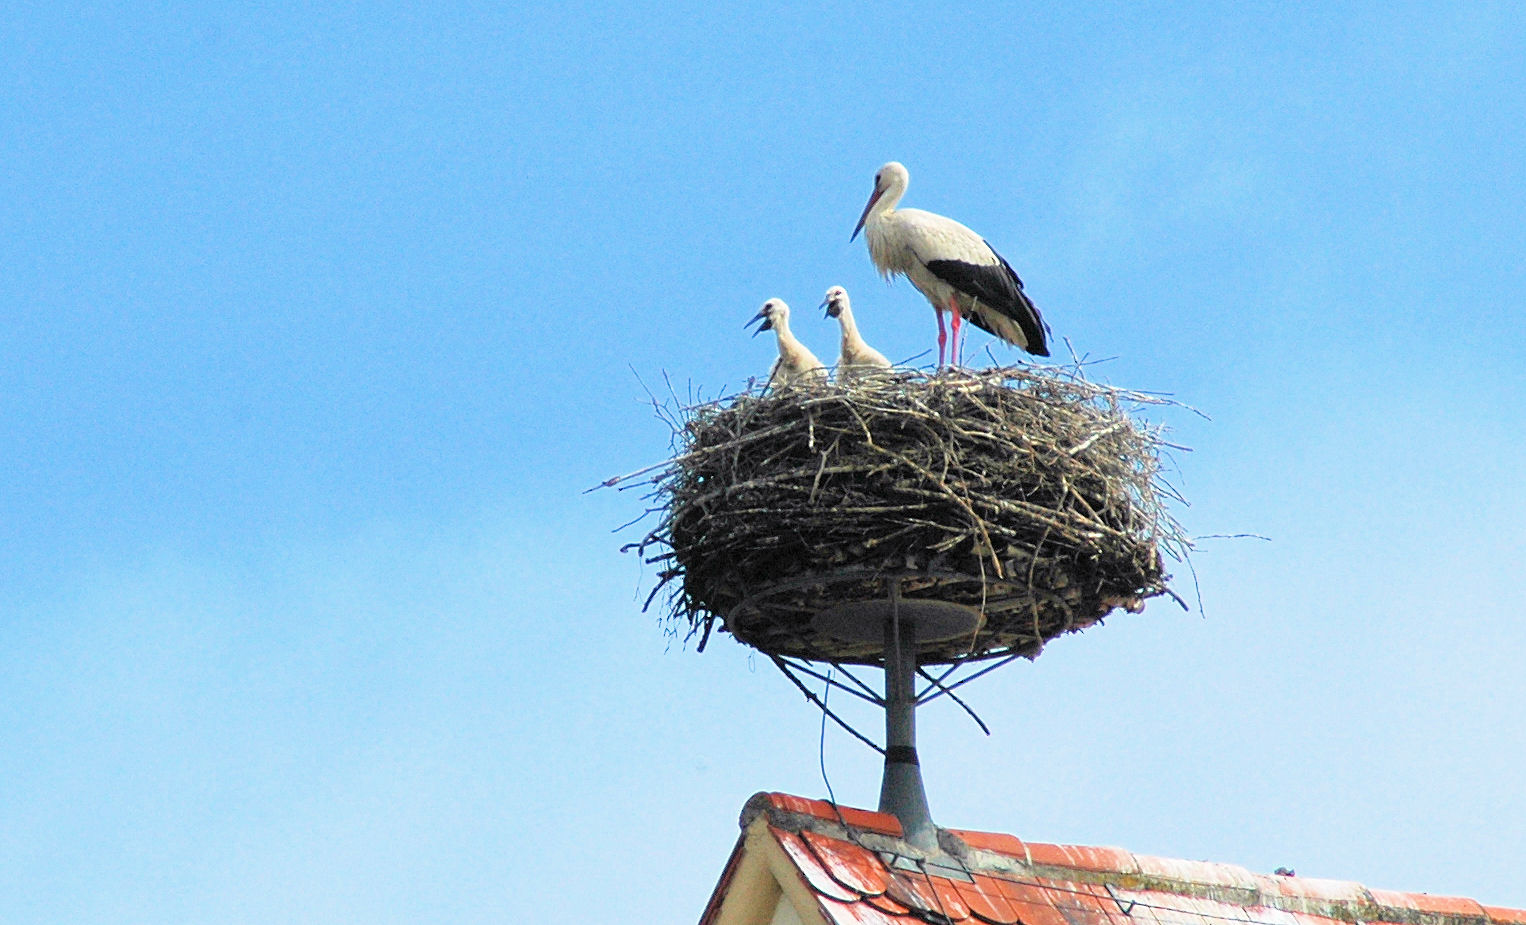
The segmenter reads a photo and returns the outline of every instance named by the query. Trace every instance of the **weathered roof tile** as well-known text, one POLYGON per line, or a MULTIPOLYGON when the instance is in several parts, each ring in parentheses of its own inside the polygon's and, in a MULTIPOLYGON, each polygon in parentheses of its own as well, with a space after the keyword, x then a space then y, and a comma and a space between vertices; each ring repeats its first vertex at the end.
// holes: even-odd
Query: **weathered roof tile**
POLYGON ((1023 925, 1069 925, 1068 921, 1050 900, 1049 895, 1042 887, 1031 882, 1024 882, 1005 876, 992 878, 996 883, 1003 897, 1013 908, 1023 925))
POLYGON ((936 909, 939 913, 956 922, 963 921, 971 917, 971 909, 961 895, 954 880, 942 876, 930 875, 925 878, 927 883, 932 887, 938 902, 936 909))
POLYGON ((839 883, 861 895, 878 895, 886 891, 890 876, 883 863, 877 855, 855 843, 815 833, 808 830, 801 833, 805 842, 821 862, 825 864, 839 883))
POLYGON ((1368 893, 1361 884, 1349 881, 1278 875, 1269 876, 1255 875, 1254 879, 1261 885, 1263 893, 1318 901, 1358 903, 1368 901, 1368 893))
POLYGON ((1027 842, 1027 846, 1030 864, 1103 872, 1124 873, 1138 873, 1138 867, 1132 854, 1121 849, 1109 847, 1077 846, 1027 842))
POLYGON ((885 894, 916 912, 936 913, 940 911, 939 898, 923 875, 897 871, 891 871, 891 878, 885 894))
MULTIPOLYGON (((1136 855, 1117 848, 1026 842, 1006 834, 948 830, 974 852, 950 842, 932 856, 900 840, 901 826, 893 816, 777 793, 754 796, 744 813, 744 825, 761 813, 768 814, 768 836, 775 840, 809 892, 790 886, 794 900, 813 895, 829 925, 909 925, 932 922, 983 925, 1349 925, 1354 922, 1399 925, 1526 925, 1526 910, 1484 906, 1472 899, 1371 889, 1350 881, 1252 873, 1235 865, 1136 855)), ((702 922, 714 921, 735 880, 749 841, 745 837, 736 848, 702 922)))
POLYGON ((1468 898, 1397 892, 1375 889, 1370 892, 1375 901, 1381 905, 1440 915, 1481 919, 1488 919, 1488 914, 1480 903, 1468 898))
POLYGON ((1213 885, 1233 889, 1255 890, 1258 886, 1255 876, 1249 871, 1236 865, 1166 858, 1144 855, 1133 855, 1136 866, 1143 877, 1197 884, 1213 885))
POLYGON ((899 819, 890 814, 869 811, 781 793, 771 793, 766 795, 773 806, 786 811, 811 816, 831 822, 841 820, 851 827, 899 837, 904 834, 899 819))
POLYGON ((987 833, 962 830, 948 830, 971 847, 981 850, 993 851, 1020 859, 1026 859, 1027 852, 1023 842, 1014 836, 1000 833, 987 833))
POLYGON ((878 895, 865 897, 865 902, 890 915, 904 917, 913 915, 911 908, 897 901, 887 894, 878 895))
POLYGON ((821 862, 808 848, 801 836, 771 826, 770 831, 815 893, 833 899, 848 902, 856 901, 861 898, 859 894, 839 882, 839 873, 821 862))
POLYGON ((1015 925, 1020 917, 1010 902, 1003 897, 999 884, 991 877, 977 873, 972 875, 972 882, 967 884, 959 881, 953 881, 954 886, 974 916, 981 921, 993 925, 1015 925))
POLYGON ((897 916, 890 916, 866 902, 842 903, 825 897, 822 901, 822 908, 830 922, 836 925, 908 925, 907 919, 897 916))

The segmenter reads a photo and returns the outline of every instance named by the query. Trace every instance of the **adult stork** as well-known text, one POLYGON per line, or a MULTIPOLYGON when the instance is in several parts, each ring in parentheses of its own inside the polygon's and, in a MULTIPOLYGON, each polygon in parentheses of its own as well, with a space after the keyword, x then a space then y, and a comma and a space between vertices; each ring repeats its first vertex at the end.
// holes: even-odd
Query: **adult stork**
POLYGON ((933 304, 938 320, 939 367, 944 365, 947 334, 943 319, 945 309, 952 313, 953 358, 957 364, 961 317, 1004 341, 1039 356, 1048 356, 1047 326, 1014 270, 980 235, 953 219, 916 209, 896 210, 909 182, 909 173, 899 162, 889 162, 876 172, 874 188, 850 240, 864 230, 871 259, 883 277, 904 276, 933 304))
POLYGON ((822 306, 828 316, 838 319, 841 330, 841 343, 837 369, 838 381, 848 381, 871 369, 889 369, 893 365, 884 355, 869 345, 860 334, 851 309, 851 304, 845 288, 841 286, 833 286, 827 290, 822 306))
POLYGON ((788 322, 790 309, 782 299, 772 298, 765 302, 758 313, 743 328, 761 320, 761 325, 753 332, 754 336, 766 330, 773 330, 776 335, 779 356, 771 368, 768 385, 776 389, 784 387, 824 382, 827 374, 824 364, 791 333, 788 322))

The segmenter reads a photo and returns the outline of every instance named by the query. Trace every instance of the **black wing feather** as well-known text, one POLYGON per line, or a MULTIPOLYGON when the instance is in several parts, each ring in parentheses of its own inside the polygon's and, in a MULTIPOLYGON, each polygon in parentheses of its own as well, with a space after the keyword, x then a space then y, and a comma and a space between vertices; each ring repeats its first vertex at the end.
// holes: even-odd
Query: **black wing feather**
MULTIPOLYGON (((1047 327, 1036 306, 1023 290, 1022 281, 1004 258, 986 243, 987 247, 999 263, 983 265, 954 260, 933 260, 926 263, 928 270, 941 280, 993 310, 1015 321, 1026 338, 1028 352, 1040 356, 1049 356, 1046 340, 1047 327)), ((967 319, 989 333, 996 333, 975 314, 967 319)))

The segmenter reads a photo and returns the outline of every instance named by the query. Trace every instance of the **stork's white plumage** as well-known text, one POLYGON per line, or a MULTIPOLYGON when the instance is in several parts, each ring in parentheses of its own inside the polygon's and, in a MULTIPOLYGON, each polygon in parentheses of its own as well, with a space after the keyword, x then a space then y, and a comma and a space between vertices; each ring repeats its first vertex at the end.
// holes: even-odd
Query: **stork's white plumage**
POLYGON ((791 333, 788 322, 789 308, 781 299, 773 298, 765 302, 757 315, 746 324, 762 321, 754 335, 766 330, 773 330, 776 334, 779 356, 770 370, 769 385, 774 388, 825 382, 827 372, 824 364, 791 333))
POLYGON ((942 311, 951 310, 955 358, 957 363, 960 325, 963 317, 1004 341, 1039 356, 1048 356, 1047 328, 1036 306, 1023 291, 1023 283, 1007 262, 979 235, 951 218, 915 209, 895 209, 910 182, 907 170, 899 162, 889 162, 876 173, 874 189, 852 235, 864 230, 871 259, 882 276, 904 275, 932 303, 938 318, 939 366, 944 364, 946 336, 942 311))
POLYGON ((847 381, 871 369, 889 369, 893 365, 885 356, 865 342, 859 331, 851 309, 851 302, 843 286, 834 286, 827 290, 822 306, 828 316, 837 318, 841 328, 841 345, 837 368, 837 376, 840 381, 847 381))

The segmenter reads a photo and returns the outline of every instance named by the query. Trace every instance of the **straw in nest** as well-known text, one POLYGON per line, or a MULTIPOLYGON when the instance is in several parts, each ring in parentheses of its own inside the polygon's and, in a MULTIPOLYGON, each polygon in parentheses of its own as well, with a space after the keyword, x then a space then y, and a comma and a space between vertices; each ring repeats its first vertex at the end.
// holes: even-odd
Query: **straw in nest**
POLYGON ((980 612, 981 626, 972 636, 922 645, 923 663, 1036 654, 1050 638, 1094 624, 1116 608, 1138 612, 1146 599, 1170 592, 1161 552, 1181 560, 1190 544, 1166 505, 1181 499, 1161 477, 1162 432, 1137 421, 1132 411, 1167 400, 1090 383, 1076 370, 1011 367, 930 375, 899 371, 861 377, 850 384, 791 389, 766 396, 744 394, 680 409, 672 418, 678 453, 664 465, 605 483, 650 484, 662 521, 634 547, 661 568, 648 607, 665 587, 669 626, 707 639, 716 619, 742 641, 771 654, 841 662, 878 663, 880 647, 831 638, 816 627, 812 616, 837 603, 887 595, 953 602, 980 612))

